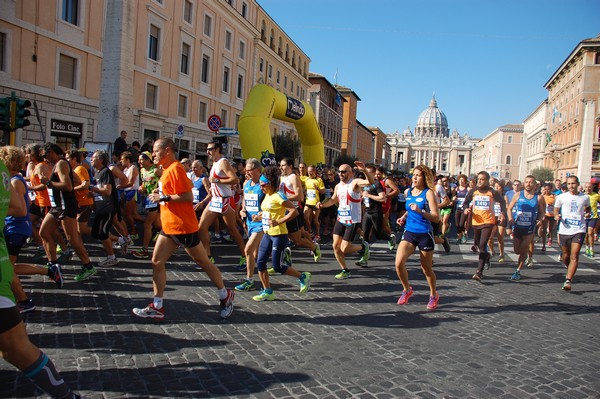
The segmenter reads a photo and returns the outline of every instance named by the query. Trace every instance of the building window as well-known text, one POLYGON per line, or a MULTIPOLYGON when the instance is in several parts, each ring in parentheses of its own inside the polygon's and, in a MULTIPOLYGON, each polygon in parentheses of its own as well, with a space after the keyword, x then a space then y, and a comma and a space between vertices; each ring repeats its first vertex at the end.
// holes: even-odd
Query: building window
POLYGON ((207 14, 205 14, 204 19, 204 35, 209 36, 207 37, 212 37, 212 17, 207 14))
POLYGON ((159 47, 160 29, 154 25, 151 25, 150 28, 149 42, 148 57, 153 60, 158 61, 159 54, 158 53, 159 47))
POLYGON ((247 3, 243 2, 242 5, 241 10, 241 14, 243 18, 247 18, 248 11, 248 7, 247 3))
POLYGON ((189 60, 191 48, 189 44, 183 43, 182 47, 181 60, 181 65, 180 72, 184 74, 189 74, 189 60))
POLYGON ((229 86, 230 72, 230 68, 226 66, 225 65, 223 72, 222 92, 229 93, 229 86))
POLYGON ((278 85, 280 82, 280 72, 278 69, 276 75, 276 81, 278 85))
POLYGON ((79 0, 63 0, 62 5, 63 6, 62 11, 62 19, 67 22, 74 25, 79 26, 79 0))
POLYGON ((5 52, 7 48, 7 36, 4 32, 0 32, 0 71, 5 71, 6 69, 6 61, 7 57, 5 52))
POLYGON ((262 73, 264 72, 264 59, 262 58, 260 58, 259 65, 259 72, 262 73))
POLYGON ((146 93, 146 108, 149 109, 155 110, 157 109, 158 87, 155 85, 149 83, 147 84, 146 93))
POLYGON ((241 41, 239 43, 239 58, 243 60, 245 60, 245 42, 241 41))
POLYGON ((199 122, 206 122, 207 118, 207 103, 201 101, 200 103, 199 101, 199 122))
POLYGON ((234 127, 234 128, 237 132, 238 129, 238 126, 240 118, 241 117, 240 114, 235 114, 234 127))
POLYGON ((179 94, 178 109, 178 116, 182 118, 186 118, 187 116, 187 96, 179 94))
POLYGON ((512 144, 513 142, 513 136, 509 135, 507 138, 507 140, 508 144, 512 144))
POLYGON ((232 49, 232 32, 227 30, 225 32, 225 48, 227 51, 231 51, 232 49))
POLYGON ((228 127, 228 111, 225 109, 223 109, 222 108, 220 117, 222 122, 222 127, 228 127))
POLYGON ((77 59, 68 56, 60 53, 59 78, 58 86, 59 86, 71 89, 76 89, 76 77, 77 59))
POLYGON ((201 81, 204 83, 208 83, 209 81, 210 59, 210 56, 206 54, 203 54, 201 66, 201 81))
POLYGON ((506 157, 506 161, 505 164, 508 165, 512 165, 512 157, 511 155, 507 155, 506 157))
POLYGON ((287 76, 284 76, 284 89, 287 89, 287 83, 288 81, 287 76))
POLYGON ((184 21, 190 24, 192 24, 193 18, 193 4, 192 2, 188 0, 184 0, 184 4, 183 17, 184 21))
POLYGON ((268 68, 268 78, 271 79, 272 77, 272 65, 269 65, 268 68))
POLYGON ((237 84, 237 94, 236 92, 237 98, 243 98, 243 92, 244 80, 244 76, 240 74, 238 75, 237 84))

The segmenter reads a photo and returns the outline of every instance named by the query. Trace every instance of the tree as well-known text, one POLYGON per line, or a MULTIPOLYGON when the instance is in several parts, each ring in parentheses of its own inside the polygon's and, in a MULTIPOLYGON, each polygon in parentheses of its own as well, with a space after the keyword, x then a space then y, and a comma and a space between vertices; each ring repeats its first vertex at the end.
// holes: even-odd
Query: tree
POLYGON ((291 130, 289 130, 273 137, 273 145, 275 153, 276 159, 280 160, 285 157, 289 157, 296 161, 300 155, 300 148, 301 144, 300 140, 296 138, 291 130))
POLYGON ((339 166, 343 164, 347 164, 353 167, 354 167, 354 162, 359 159, 355 156, 346 155, 342 154, 337 158, 333 161, 333 165, 337 168, 339 168, 339 166))
POLYGON ((551 182, 554 178, 554 173, 552 169, 543 167, 539 167, 532 170, 531 173, 535 178, 537 181, 544 182, 551 182))

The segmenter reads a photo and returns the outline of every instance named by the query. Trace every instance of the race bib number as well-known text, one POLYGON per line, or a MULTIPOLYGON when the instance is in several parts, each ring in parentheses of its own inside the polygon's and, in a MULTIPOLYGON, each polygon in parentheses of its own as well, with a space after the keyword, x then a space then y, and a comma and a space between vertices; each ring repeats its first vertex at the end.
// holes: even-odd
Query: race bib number
POLYGON ((494 212, 496 217, 500 217, 501 213, 501 207, 499 203, 494 203, 494 212))
POLYGON ((342 223, 348 225, 352 224, 352 221, 350 207, 346 205, 347 206, 340 206, 338 209, 338 220, 342 223))
POLYGON ((545 209, 546 214, 552 214, 554 210, 554 206, 552 205, 548 205, 547 203, 546 207, 546 211, 545 209))
POLYGON ((35 201, 36 197, 35 191, 31 190, 28 190, 28 196, 31 202, 35 201))
POLYGON ((365 207, 370 208, 370 198, 366 197, 363 198, 365 207))
POLYGON ((474 209, 480 211, 489 211, 490 209, 490 197, 486 196, 475 196, 474 199, 474 209))
POLYGON ((462 208, 464 201, 464 197, 460 198, 457 198, 456 200, 456 204, 457 208, 462 208))
POLYGON ((582 218, 580 214, 572 213, 568 213, 570 214, 566 214, 562 220, 567 227, 580 227, 582 224, 582 218))
POLYGON ((523 212, 517 211, 516 224, 518 226, 527 227, 531 226, 531 224, 533 216, 532 212, 523 212))
POLYGON ((158 203, 156 202, 151 201, 149 197, 145 197, 144 204, 145 209, 153 209, 158 207, 158 203))
POLYGON ((398 202, 406 202, 406 198, 404 193, 400 193, 399 195, 398 193, 398 202))
POLYGON ((55 207, 57 206, 55 200, 53 190, 51 188, 47 188, 48 196, 49 194, 50 203, 51 207, 55 207))
POLYGON ((245 207, 247 212, 254 213, 260 212, 259 211, 258 194, 253 193, 249 193, 244 195, 245 207))
POLYGON ((308 189, 307 192, 307 200, 316 200, 316 190, 312 189, 308 189))
POLYGON ((193 200, 193 204, 196 204, 201 201, 200 200, 199 198, 200 194, 199 190, 196 188, 192 188, 193 200))
POLYGON ((223 213, 223 198, 221 197, 212 197, 208 209, 213 212, 218 213, 223 213))
POLYGON ((264 233, 268 233, 270 226, 270 213, 268 212, 264 212, 263 210, 262 217, 262 225, 263 231, 264 233))

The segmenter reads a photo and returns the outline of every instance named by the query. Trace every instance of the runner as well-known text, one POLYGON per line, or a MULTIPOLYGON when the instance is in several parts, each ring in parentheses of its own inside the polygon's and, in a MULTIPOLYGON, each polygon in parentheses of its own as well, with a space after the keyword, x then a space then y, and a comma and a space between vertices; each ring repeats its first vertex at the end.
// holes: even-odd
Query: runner
POLYGON ((536 194, 536 183, 534 175, 527 175, 524 181, 524 189, 514 196, 507 209, 508 219, 508 224, 512 227, 514 236, 513 242, 515 254, 518 254, 518 262, 516 270, 511 277, 511 281, 518 281, 522 278, 520 273, 528 256, 530 246, 533 241, 535 230, 542 225, 542 220, 544 217, 545 205, 543 197, 536 194), (512 217, 515 213, 516 218, 512 217))
POLYGON ((385 200, 382 204, 383 218, 383 232, 389 236, 388 245, 391 251, 394 249, 396 241, 395 235, 392 231, 390 225, 391 199, 399 194, 399 189, 393 178, 387 176, 385 169, 381 166, 376 167, 374 178, 380 181, 385 190, 385 200))
POLYGON ((160 177, 158 170, 152 162, 152 154, 147 151, 140 153, 138 160, 140 167, 141 184, 138 190, 143 199, 143 205, 146 210, 146 215, 143 226, 144 230, 142 240, 142 245, 141 249, 131 252, 134 257, 142 259, 149 259, 150 255, 149 248, 150 242, 153 237, 153 226, 156 226, 160 231, 159 204, 150 200, 149 196, 157 189, 160 177))
POLYGON ((254 158, 248 158, 245 165, 246 179, 243 190, 244 190, 242 208, 240 212, 241 217, 246 220, 248 231, 248 240, 245 247, 245 254, 247 262, 246 279, 234 288, 238 291, 247 291, 254 290, 254 273, 259 246, 264 233, 261 219, 259 215, 260 207, 265 195, 261 188, 259 180, 261 176, 261 162, 254 158))
POLYGON ((8 171, 4 163, 0 160, 0 228, 0 352, 6 361, 19 369, 41 389, 55 398, 80 399, 79 395, 73 392, 58 372, 53 362, 36 346, 30 341, 24 324, 15 303, 15 298, 10 288, 13 277, 13 268, 10 262, 4 234, 4 221, 6 216, 19 218, 27 216, 27 210, 21 206, 16 205, 19 201, 19 196, 12 187, 8 171))
POLYGON ((70 163, 74 173, 79 178, 79 184, 75 185, 74 189, 78 207, 77 212, 77 220, 78 230, 81 235, 91 235, 91 230, 88 223, 93 210, 94 199, 89 194, 89 189, 91 178, 87 168, 82 163, 81 152, 78 150, 70 150, 65 159, 70 163))
POLYGON ((315 208, 316 203, 320 202, 321 196, 325 194, 325 188, 323 180, 317 176, 317 171, 315 165, 310 165, 308 168, 308 176, 305 180, 304 183, 306 187, 306 198, 304 210, 304 223, 306 230, 311 236, 315 242, 320 242, 320 210, 315 208), (314 231, 312 227, 313 223, 315 227, 314 231))
POLYGON ((264 234, 260 242, 257 259, 257 266, 259 275, 263 288, 258 295, 252 298, 256 301, 274 301, 275 297, 269 281, 269 274, 267 270, 267 262, 270 256, 275 272, 297 278, 300 286, 300 293, 305 294, 310 288, 311 273, 298 271, 289 263, 285 261, 284 249, 287 248, 287 229, 286 222, 292 220, 298 216, 296 207, 278 191, 279 172, 276 166, 268 166, 260 178, 260 187, 265 195, 261 205, 261 212, 255 216, 255 220, 261 219, 264 234))
POLYGON ((153 301, 145 308, 133 308, 133 315, 144 318, 163 319, 165 315, 163 304, 163 297, 166 284, 166 263, 177 248, 182 246, 186 252, 207 274, 216 287, 219 295, 221 311, 219 315, 223 318, 228 318, 233 311, 234 292, 225 288, 220 271, 209 259, 199 239, 198 228, 192 203, 193 198, 191 181, 187 177, 183 168, 175 157, 174 142, 168 138, 161 138, 155 141, 153 150, 154 162, 164 168, 158 188, 149 196, 152 202, 161 202, 160 215, 162 226, 160 235, 156 242, 152 258, 154 295, 153 301))
POLYGON ((363 162, 355 161, 356 167, 366 175, 367 179, 361 179, 355 178, 352 168, 347 164, 343 164, 339 166, 340 181, 336 186, 332 199, 323 203, 319 202, 316 206, 318 209, 338 205, 338 217, 333 232, 333 246, 334 254, 338 263, 341 268, 341 272, 335 275, 335 279, 346 279, 350 277, 351 273, 347 267, 345 259, 346 255, 358 252, 362 259, 366 262, 369 258, 369 245, 364 239, 360 245, 356 245, 352 243, 356 235, 356 231, 360 227, 361 219, 361 192, 364 187, 374 183, 373 175, 367 171, 363 162))
POLYGON ((480 171, 477 176, 477 187, 468 192, 463 205, 463 212, 467 215, 472 214, 472 227, 474 231, 474 244, 471 248, 473 252, 479 253, 479 261, 477 271, 472 277, 475 281, 481 281, 483 277, 483 268, 487 265, 489 269, 490 259, 487 243, 491 234, 496 221, 493 209, 495 201, 501 203, 501 214, 499 220, 502 223, 504 219, 504 215, 506 211, 506 206, 499 193, 493 190, 489 185, 490 176, 486 171, 480 171))
POLYGON ((577 269, 579 261, 579 253, 585 237, 586 229, 584 218, 591 216, 591 205, 588 195, 578 192, 579 180, 577 176, 570 175, 567 179, 567 187, 568 191, 557 196, 555 200, 554 215, 555 219, 558 223, 559 242, 561 247, 562 261, 567 268, 566 278, 562 288, 563 290, 570 291, 572 287, 572 281, 577 269))
POLYGON ((413 289, 410 285, 406 265, 408 259, 418 246, 420 253, 421 268, 426 277, 430 290, 430 294, 427 310, 434 310, 438 307, 439 295, 436 289, 436 276, 433 270, 433 253, 435 246, 432 223, 438 223, 440 219, 437 200, 434 192, 433 175, 430 169, 424 165, 418 165, 413 169, 412 181, 413 185, 405 191, 406 197, 407 213, 396 221, 401 225, 406 222, 404 233, 396 254, 395 264, 397 275, 403 286, 403 291, 397 302, 400 305, 405 305, 413 294, 413 289))
POLYGON ((584 184, 584 192, 588 195, 590 199, 591 213, 589 218, 586 218, 586 225, 587 229, 586 240, 586 248, 585 255, 593 260, 594 256, 594 241, 596 227, 598 219, 598 202, 600 199, 600 195, 596 192, 594 192, 593 184, 589 182, 584 184))
POLYGON ((467 218, 463 211, 462 207, 466 196, 469 190, 466 175, 459 175, 458 180, 459 183, 454 195, 455 215, 455 222, 457 233, 457 245, 466 243, 468 234, 467 227, 467 218))
POLYGON ((244 255, 245 245, 241 235, 237 227, 237 219, 232 186, 239 181, 235 170, 227 159, 221 153, 223 144, 219 141, 213 141, 207 145, 207 151, 213 162, 209 175, 209 181, 211 184, 211 191, 208 198, 210 198, 208 208, 204 210, 199 222, 200 232, 200 236, 203 246, 212 262, 214 259, 211 255, 209 228, 217 218, 221 215, 230 235, 238 247, 241 254, 239 262, 240 267, 246 264, 246 259, 244 255))
POLYGON ((546 251, 546 245, 551 247, 553 242, 552 239, 552 235, 555 229, 554 211, 555 195, 551 192, 552 186, 550 183, 545 183, 542 188, 542 196, 543 196, 546 208, 542 225, 539 230, 539 235, 542 241, 542 251, 546 251))

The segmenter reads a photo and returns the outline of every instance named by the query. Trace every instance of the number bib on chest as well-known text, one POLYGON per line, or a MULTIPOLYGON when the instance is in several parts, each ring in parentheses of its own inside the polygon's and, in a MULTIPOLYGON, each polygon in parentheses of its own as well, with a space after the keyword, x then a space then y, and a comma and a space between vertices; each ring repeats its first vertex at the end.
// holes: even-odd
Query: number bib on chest
POLYGON ((212 197, 208 209, 213 212, 218 213, 223 213, 223 198, 221 197, 212 197))
POLYGON ((199 198, 200 194, 198 189, 196 188, 192 188, 193 200, 193 204, 197 204, 200 200, 199 198))
POLYGON ((580 227, 582 223, 582 218, 580 214, 578 213, 566 213, 563 218, 563 222, 569 227, 580 227))
POLYGON ((338 220, 342 223, 348 225, 352 224, 352 220, 350 207, 347 205, 343 206, 338 207, 338 220))
POLYGON ((53 190, 50 188, 47 189, 47 190, 50 201, 50 203, 51 207, 55 207, 57 206, 55 200, 53 190))
POLYGON ((259 212, 258 194, 253 193, 249 193, 244 195, 245 205, 247 212, 255 213, 259 212))
POLYGON ((484 211, 489 211, 490 209, 490 197, 486 196, 475 196, 474 199, 474 208, 475 210, 484 211))
POLYGON ((268 212, 263 212, 262 217, 262 225, 263 231, 264 233, 268 233, 270 226, 269 221, 270 223, 270 213, 268 212))

